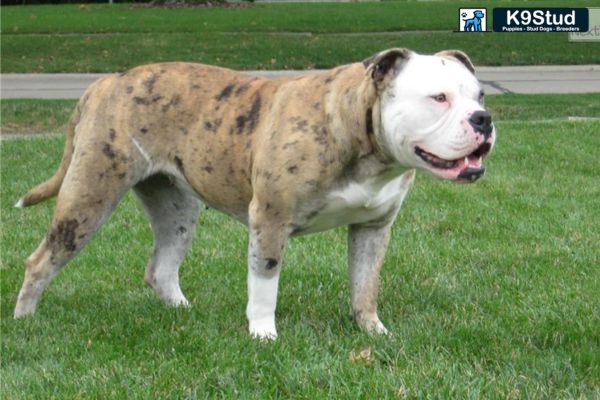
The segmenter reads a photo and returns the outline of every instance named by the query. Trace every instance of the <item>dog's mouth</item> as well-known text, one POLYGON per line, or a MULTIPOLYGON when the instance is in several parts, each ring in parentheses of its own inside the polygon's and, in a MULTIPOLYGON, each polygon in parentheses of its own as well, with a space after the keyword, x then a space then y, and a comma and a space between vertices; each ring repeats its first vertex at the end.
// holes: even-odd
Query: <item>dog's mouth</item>
POLYGON ((466 182, 473 182, 483 176, 485 169, 483 165, 483 160, 490 151, 492 147, 491 143, 487 142, 482 144, 475 150, 471 153, 463 157, 457 159, 451 160, 444 159, 424 150, 418 146, 415 147, 415 154, 421 158, 428 166, 430 171, 436 175, 443 178, 466 182))

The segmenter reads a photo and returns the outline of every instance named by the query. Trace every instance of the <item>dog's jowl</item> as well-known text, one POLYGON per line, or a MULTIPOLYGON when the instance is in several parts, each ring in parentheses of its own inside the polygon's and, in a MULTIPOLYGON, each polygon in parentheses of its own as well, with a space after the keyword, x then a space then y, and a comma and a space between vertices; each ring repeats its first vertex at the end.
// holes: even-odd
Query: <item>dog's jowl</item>
POLYGON ((484 174, 482 161, 494 145, 495 131, 490 116, 483 107, 483 94, 469 58, 458 50, 424 56, 405 49, 389 49, 360 62, 313 74, 272 80, 255 78, 226 69, 190 63, 151 64, 100 79, 91 85, 79 102, 69 122, 63 159, 56 174, 18 200, 17 206, 26 207, 58 195, 53 220, 40 245, 27 260, 25 277, 14 312, 16 318, 34 313, 39 297, 57 272, 85 246, 125 194, 132 188, 151 222, 154 235, 154 250, 146 267, 145 280, 167 304, 189 305, 179 286, 178 269, 194 234, 200 201, 245 223, 249 228, 247 317, 251 334, 261 338, 276 337, 275 313, 278 284, 288 237, 348 225, 348 265, 351 284, 352 313, 359 326, 370 332, 387 332, 377 314, 379 273, 390 236, 390 229, 418 169, 448 180, 473 182, 484 174))

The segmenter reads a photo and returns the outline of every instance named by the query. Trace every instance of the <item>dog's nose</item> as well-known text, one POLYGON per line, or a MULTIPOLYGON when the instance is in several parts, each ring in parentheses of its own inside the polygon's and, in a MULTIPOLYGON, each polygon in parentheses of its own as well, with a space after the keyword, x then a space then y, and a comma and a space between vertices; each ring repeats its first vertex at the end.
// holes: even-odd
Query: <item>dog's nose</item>
POLYGON ((469 122, 476 132, 480 132, 487 138, 491 134, 492 130, 492 125, 491 120, 492 122, 491 114, 486 111, 475 111, 469 119, 469 122))

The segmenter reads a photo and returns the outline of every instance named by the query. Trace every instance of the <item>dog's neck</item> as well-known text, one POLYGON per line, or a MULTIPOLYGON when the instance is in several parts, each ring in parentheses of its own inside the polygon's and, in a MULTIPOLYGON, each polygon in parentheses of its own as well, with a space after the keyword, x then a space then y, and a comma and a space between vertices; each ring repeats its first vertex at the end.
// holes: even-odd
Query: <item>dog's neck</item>
POLYGON ((346 140, 351 146, 350 151, 354 157, 361 158, 375 153, 385 164, 391 162, 391 158, 381 147, 378 142, 378 133, 380 125, 377 120, 379 116, 377 97, 377 90, 373 82, 365 73, 365 68, 362 62, 343 66, 329 71, 327 76, 336 77, 331 81, 331 85, 339 85, 337 89, 325 94, 325 111, 328 116, 328 123, 333 131, 342 129, 346 140))
POLYGON ((348 147, 349 156, 347 162, 354 165, 351 169, 355 179, 361 180, 369 176, 384 174, 398 175, 407 170, 396 162, 391 153, 385 149, 382 130, 380 104, 378 91, 373 82, 365 73, 365 67, 360 63, 343 66, 343 71, 332 70, 331 74, 338 78, 331 84, 335 84, 339 78, 340 89, 333 91, 337 96, 324 102, 329 106, 326 112, 332 116, 330 128, 334 131, 343 130, 348 147))

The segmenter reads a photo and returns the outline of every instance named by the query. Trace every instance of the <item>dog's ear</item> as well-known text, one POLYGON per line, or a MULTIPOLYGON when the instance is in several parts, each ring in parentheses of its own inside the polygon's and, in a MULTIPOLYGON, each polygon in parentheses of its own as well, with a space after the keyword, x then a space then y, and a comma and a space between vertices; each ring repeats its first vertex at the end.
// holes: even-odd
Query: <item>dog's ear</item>
POLYGON ((475 69, 471 61, 467 55, 463 52, 459 50, 446 50, 436 53, 435 55, 443 58, 450 59, 457 61, 466 67, 471 73, 475 74, 475 69))
POLYGON ((366 69, 366 74, 372 78, 376 84, 380 84, 388 77, 393 77, 400 71, 402 67, 409 59, 412 53, 411 51, 403 48, 392 48, 378 53, 362 62, 366 69))

